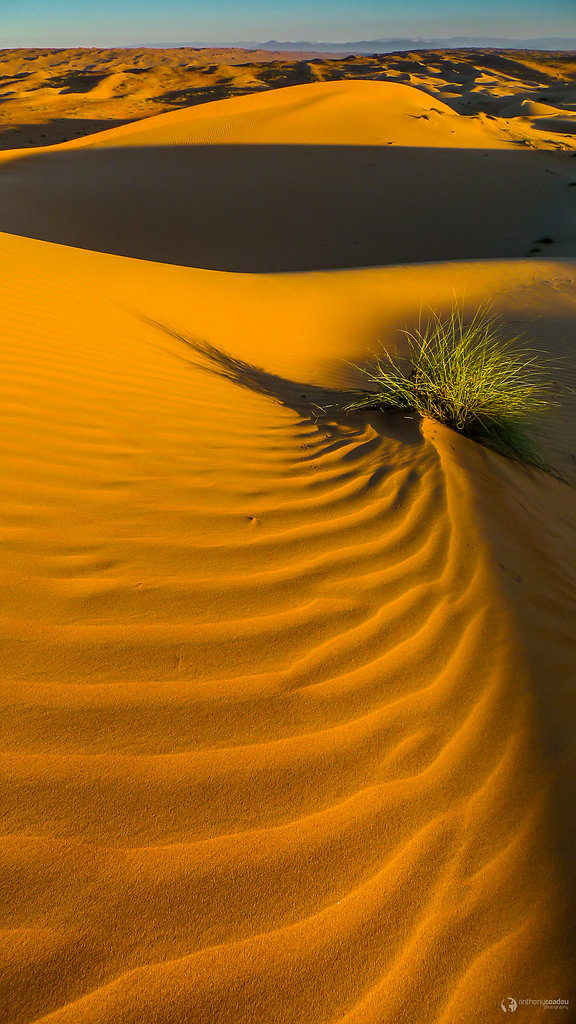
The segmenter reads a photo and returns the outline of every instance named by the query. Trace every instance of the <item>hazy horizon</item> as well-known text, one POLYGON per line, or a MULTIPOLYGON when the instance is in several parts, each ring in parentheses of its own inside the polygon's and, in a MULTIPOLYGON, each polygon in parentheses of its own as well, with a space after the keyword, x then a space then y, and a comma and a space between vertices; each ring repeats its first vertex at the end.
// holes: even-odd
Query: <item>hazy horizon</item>
POLYGON ((576 37, 576 13, 573 0, 510 0, 504 5, 498 0, 486 0, 473 6, 454 0, 407 0, 400 6, 392 0, 363 0, 353 4, 346 0, 278 0, 274 4, 261 0, 222 0, 217 10, 209 0, 168 0, 159 7, 155 0, 103 0, 97 5, 78 6, 76 0, 4 0, 0 29, 0 47, 53 46, 96 46, 163 45, 240 44, 247 41, 261 43, 268 41, 347 43, 353 41, 385 39, 446 39, 461 37, 521 40, 576 37))

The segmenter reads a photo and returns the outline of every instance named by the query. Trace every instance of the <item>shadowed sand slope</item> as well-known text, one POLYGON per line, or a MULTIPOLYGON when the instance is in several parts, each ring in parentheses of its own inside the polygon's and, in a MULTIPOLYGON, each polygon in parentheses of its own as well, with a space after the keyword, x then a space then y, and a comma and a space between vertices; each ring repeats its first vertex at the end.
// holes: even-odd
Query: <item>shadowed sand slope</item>
MULTIPOLYGON (((504 462, 440 429, 400 417, 345 417, 331 407, 355 378, 345 359, 358 361, 424 305, 449 306, 455 289, 473 304, 488 293, 509 320, 538 315, 549 347, 563 346, 575 323, 575 264, 512 262, 273 276, 230 275, 139 262, 3 235, 0 256, 5 295, 2 359, 1 507, 0 736, 3 1019, 12 1024, 182 1024, 462 1022, 492 1020, 504 998, 570 998, 570 946, 566 914, 574 805, 569 780, 573 754, 574 497, 568 486, 504 462)), ((569 462, 574 426, 562 431, 562 451, 569 462)), ((537 1006, 522 1019, 545 1020, 537 1006)))
POLYGON ((143 259, 238 272, 303 270, 454 259, 523 256, 538 250, 538 241, 547 237, 550 255, 572 255, 576 250, 576 217, 567 195, 576 174, 569 154, 520 152, 483 125, 471 124, 422 92, 404 85, 375 82, 346 82, 297 87, 176 112, 101 133, 89 142, 72 143, 40 153, 6 153, 1 171, 0 226, 3 230, 76 246, 143 259))

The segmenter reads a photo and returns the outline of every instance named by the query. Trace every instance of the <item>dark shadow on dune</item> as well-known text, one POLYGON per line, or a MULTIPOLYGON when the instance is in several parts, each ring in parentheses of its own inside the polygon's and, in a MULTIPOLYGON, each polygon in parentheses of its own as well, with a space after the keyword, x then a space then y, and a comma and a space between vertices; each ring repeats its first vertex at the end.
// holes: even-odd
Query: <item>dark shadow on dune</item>
POLYGON ((251 88, 235 85, 233 81, 223 81, 212 85, 200 86, 195 86, 183 89, 172 90, 153 97, 153 102, 163 105, 170 104, 177 108, 188 107, 244 95, 266 91, 266 86, 255 86, 251 88))
MULTIPOLYGON (((470 48, 463 51, 454 51, 454 55, 443 53, 442 58, 436 61, 442 72, 442 76, 449 81, 461 79, 474 81, 488 70, 493 71, 524 83, 543 85, 552 84, 557 84, 558 80, 554 75, 532 65, 528 65, 521 60, 522 52, 507 51, 494 51, 470 48)), ((429 58, 433 55, 429 53, 425 56, 429 58)), ((567 63, 573 63, 570 58, 567 63)), ((424 63, 426 68, 426 59, 424 63)))
POLYGON ((571 136, 576 135, 576 119, 551 117, 549 118, 538 118, 533 122, 533 126, 536 130, 571 136))
POLYGON ((417 418, 392 410, 388 412, 370 410, 348 415, 343 408, 352 395, 350 390, 332 388, 282 377, 230 354, 207 342, 189 337, 181 332, 154 321, 148 321, 201 359, 190 359, 187 353, 182 358, 192 365, 250 391, 268 398, 296 412, 303 420, 317 425, 331 442, 331 451, 348 444, 354 436, 361 437, 365 431, 365 425, 370 424, 380 437, 411 445, 424 444, 417 418))
POLYGON ((47 79, 46 85, 50 87, 59 89, 62 94, 84 94, 92 92, 99 84, 110 76, 110 72, 106 71, 100 73, 89 71, 68 71, 66 73, 47 79))
POLYGON ((0 151, 23 148, 38 148, 76 139, 100 132, 129 123, 129 119, 97 119, 75 118, 57 118, 36 124, 22 124, 15 128, 11 128, 0 131, 0 151))
POLYGON ((523 151, 442 149, 387 146, 384 127, 381 146, 295 145, 188 145, 101 147, 41 154, 12 161, 0 167, 0 230, 59 243, 136 258, 231 272, 285 272, 452 260, 526 256, 536 237, 563 238, 563 255, 570 255, 565 246, 576 245, 566 221, 564 187, 571 168, 568 155, 523 151))

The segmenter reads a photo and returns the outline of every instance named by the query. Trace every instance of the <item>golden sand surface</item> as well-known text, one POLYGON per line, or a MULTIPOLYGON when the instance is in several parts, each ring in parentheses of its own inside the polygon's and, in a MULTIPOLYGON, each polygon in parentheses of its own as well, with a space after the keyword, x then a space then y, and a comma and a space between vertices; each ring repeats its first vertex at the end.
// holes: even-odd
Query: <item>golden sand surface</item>
POLYGON ((339 58, 319 54, 287 53, 234 49, 199 49, 183 47, 174 49, 129 48, 107 49, 34 49, 0 50, 0 149, 48 145, 73 139, 107 128, 183 107, 296 85, 347 80, 371 80, 404 83, 439 99, 465 118, 484 116, 511 132, 519 144, 558 147, 576 133, 576 54, 503 50, 425 51, 339 58), (536 128, 536 137, 525 129, 536 128))
MULTIPOLYGON (((5 1024, 481 1024, 502 1018, 501 1002, 518 1000, 517 1021, 573 1020, 575 801, 576 394, 568 394, 538 435, 542 451, 564 480, 512 463, 434 423, 392 413, 342 414, 339 403, 378 344, 396 345, 425 310, 448 311, 456 299, 470 312, 489 300, 508 328, 557 358, 562 381, 576 384, 576 150, 573 66, 557 56, 520 55, 515 79, 507 55, 484 82, 492 56, 431 55, 396 82, 343 76, 234 96, 150 116, 146 59, 164 84, 188 55, 140 53, 143 111, 102 78, 108 96, 74 99, 85 122, 139 118, 75 140, 33 148, 19 143, 0 154, 0 251, 2 291, 0 442, 0 789, 0 1004, 5 1024), (506 100, 498 115, 461 110, 460 102, 486 103, 506 100), (526 68, 548 93, 544 113, 523 76, 526 68), (572 999, 572 1011, 545 1009, 545 999, 572 999), (475 61, 483 73, 458 90, 475 61)), ((23 90, 4 102, 5 123, 35 105, 36 127, 46 117, 49 76, 91 70, 70 52, 37 53, 36 86, 15 69, 32 56, 23 50, 10 57, 23 90)), ((114 59, 137 67, 136 54, 82 51, 83 58, 121 77, 114 59)), ((58 100, 53 117, 74 117, 58 100)))

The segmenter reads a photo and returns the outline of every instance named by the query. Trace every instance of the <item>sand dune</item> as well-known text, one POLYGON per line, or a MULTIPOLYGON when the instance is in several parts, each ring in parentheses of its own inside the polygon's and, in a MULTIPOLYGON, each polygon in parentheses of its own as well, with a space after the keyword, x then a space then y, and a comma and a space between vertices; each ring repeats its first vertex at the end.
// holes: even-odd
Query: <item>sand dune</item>
MULTIPOLYGON (((535 144, 531 122, 524 123, 527 103, 545 107, 552 115, 576 109, 575 55, 511 51, 433 51, 338 58, 319 55, 242 50, 180 48, 164 50, 145 49, 83 50, 0 50, 0 149, 43 146, 79 138, 104 129, 184 107, 307 84, 357 80, 372 80, 407 84, 445 104, 469 122, 489 117, 497 128, 523 143, 535 144)), ((563 136, 550 125, 546 138, 539 137, 538 147, 565 149, 563 136)), ((300 119, 300 128, 305 127, 306 117, 300 119)))
MULTIPOLYGON (((0 254, 4 291, 2 434, 0 755, 3 1003, 9 1024, 273 1022, 372 1024, 493 1020, 503 999, 571 998, 574 830, 574 489, 569 484, 510 463, 435 424, 393 415, 345 416, 332 407, 357 380, 354 367, 427 307, 448 310, 456 295, 472 309, 489 298, 511 328, 529 330, 537 345, 565 358, 563 376, 573 381, 576 284, 570 154, 519 152, 488 123, 465 120, 410 85, 348 82, 302 86, 166 114, 42 153, 8 153, 1 169, 0 254)), ((565 478, 575 480, 576 420, 570 398, 540 438, 547 457, 565 478)), ((544 1021, 552 1011, 522 1006, 523 1020, 544 1021)))
POLYGON ((576 213, 568 214, 567 192, 575 173, 563 154, 522 153, 485 123, 469 122, 422 92, 406 85, 378 82, 343 82, 309 85, 182 110, 41 152, 14 151, 3 156, 0 226, 3 230, 136 258, 237 272, 304 270, 437 260, 527 255, 542 237, 551 238, 551 255, 572 255, 576 250, 576 213))

